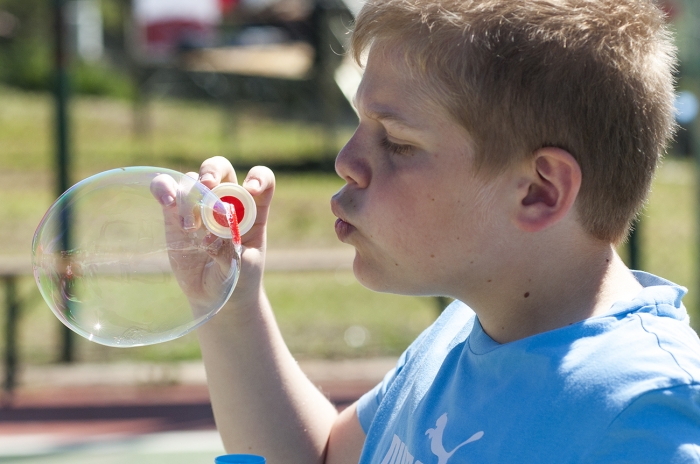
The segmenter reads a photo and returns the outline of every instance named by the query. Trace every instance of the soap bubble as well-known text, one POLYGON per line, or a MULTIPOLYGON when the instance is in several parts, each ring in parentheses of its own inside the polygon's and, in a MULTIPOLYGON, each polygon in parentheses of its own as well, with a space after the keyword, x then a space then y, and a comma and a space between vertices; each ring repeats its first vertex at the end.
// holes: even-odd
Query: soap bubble
POLYGON ((215 315, 229 298, 236 284, 240 267, 240 245, 210 232, 202 221, 203 217, 215 217, 237 231, 233 236, 239 239, 235 217, 213 192, 191 177, 169 169, 148 167, 133 167, 107 171, 83 180, 64 193, 49 209, 36 231, 32 246, 34 276, 42 295, 53 312, 66 326, 89 340, 108 346, 129 347, 159 343, 183 336, 215 315))

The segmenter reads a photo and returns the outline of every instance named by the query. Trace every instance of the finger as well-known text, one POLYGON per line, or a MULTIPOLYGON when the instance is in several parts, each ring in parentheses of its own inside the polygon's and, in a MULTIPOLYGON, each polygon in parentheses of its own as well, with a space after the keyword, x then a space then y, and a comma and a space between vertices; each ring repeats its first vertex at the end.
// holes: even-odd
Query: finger
POLYGON ((181 177, 178 188, 177 204, 181 222, 181 226, 186 230, 193 230, 201 228, 201 216, 199 208, 199 201, 201 197, 199 190, 194 188, 196 182, 198 177, 197 173, 189 171, 186 175, 181 177))
POLYGON ((159 174, 151 181, 150 188, 151 193, 160 204, 165 207, 170 206, 174 203, 177 193, 177 182, 170 176, 166 174, 159 174))
POLYGON ((174 233, 177 234, 176 229, 182 228, 183 224, 179 212, 181 200, 176 200, 181 197, 180 187, 175 179, 169 175, 165 174, 158 174, 152 181, 150 185, 150 190, 152 194, 162 206, 166 229, 166 234, 171 235, 174 233))
POLYGON ((234 169, 229 160, 221 156, 217 156, 206 160, 201 164, 199 172, 199 181, 206 186, 211 189, 223 182, 230 182, 237 183, 236 174, 234 169))
POLYGON ((153 179, 150 185, 150 190, 155 199, 161 204, 163 213, 166 238, 166 242, 171 246, 177 246, 181 241, 183 237, 183 223, 182 218, 179 212, 181 201, 176 200, 181 196, 180 188, 177 181, 169 175, 165 174, 160 174, 153 179))
POLYGON ((255 224, 262 224, 266 223, 270 206, 274 193, 276 182, 274 174, 270 169, 264 166, 255 166, 249 172, 242 186, 252 194, 257 206, 257 214, 255 224))

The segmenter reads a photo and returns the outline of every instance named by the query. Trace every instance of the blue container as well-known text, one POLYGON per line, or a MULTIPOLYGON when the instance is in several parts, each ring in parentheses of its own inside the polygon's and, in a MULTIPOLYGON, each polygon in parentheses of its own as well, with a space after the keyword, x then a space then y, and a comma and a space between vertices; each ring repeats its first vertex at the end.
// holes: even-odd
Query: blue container
POLYGON ((221 456, 215 458, 215 464, 265 464, 266 462, 265 458, 261 456, 256 455, 244 454, 230 454, 221 456))

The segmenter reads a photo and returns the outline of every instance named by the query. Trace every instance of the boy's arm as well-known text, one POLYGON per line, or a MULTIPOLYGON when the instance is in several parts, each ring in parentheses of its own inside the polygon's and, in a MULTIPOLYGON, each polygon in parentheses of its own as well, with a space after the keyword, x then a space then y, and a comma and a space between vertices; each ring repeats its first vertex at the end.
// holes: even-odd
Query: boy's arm
MULTIPOLYGON (((243 184, 254 197, 257 205, 256 225, 243 237, 244 248, 241 271, 237 287, 228 303, 212 320, 198 329, 216 423, 227 452, 260 454, 266 457, 269 463, 357 463, 365 438, 353 406, 339 415, 331 403, 305 376, 284 343, 262 285, 265 249, 265 231, 269 207, 274 190, 274 176, 268 168, 252 168, 243 184)), ((211 189, 221 182, 235 182, 235 174, 228 160, 217 156, 204 162, 200 170, 200 180, 211 189)))

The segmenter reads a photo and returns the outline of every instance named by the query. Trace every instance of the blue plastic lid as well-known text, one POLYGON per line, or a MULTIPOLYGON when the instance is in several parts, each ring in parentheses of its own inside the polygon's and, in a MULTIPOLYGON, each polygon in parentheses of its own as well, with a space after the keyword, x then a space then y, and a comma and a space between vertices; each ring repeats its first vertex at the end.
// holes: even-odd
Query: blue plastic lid
POLYGON ((265 464, 266 461, 264 457, 256 455, 246 454, 231 454, 219 456, 215 458, 215 464, 265 464))

